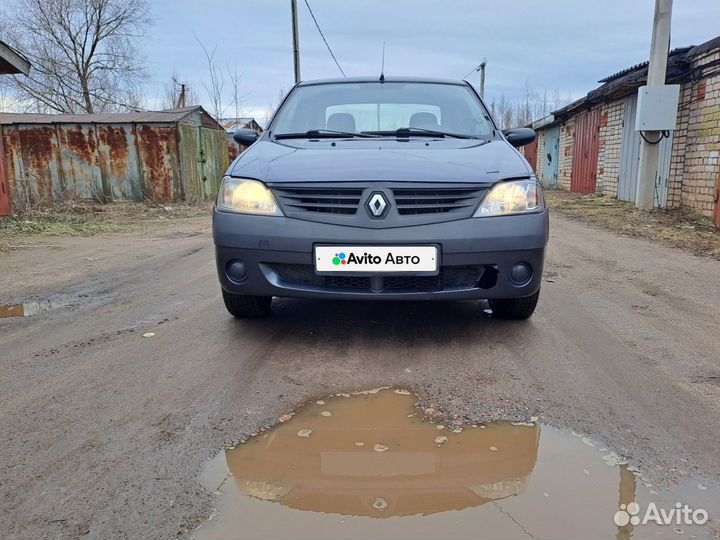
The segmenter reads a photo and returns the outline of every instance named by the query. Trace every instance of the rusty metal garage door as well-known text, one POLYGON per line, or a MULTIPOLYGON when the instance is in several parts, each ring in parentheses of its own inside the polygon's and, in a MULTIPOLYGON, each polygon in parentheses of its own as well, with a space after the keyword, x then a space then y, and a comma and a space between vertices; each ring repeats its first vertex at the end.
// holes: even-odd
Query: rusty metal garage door
POLYGON ((5 171, 4 161, 5 157, 2 138, 2 133, 0 130, 0 216, 5 216, 10 215, 10 199, 9 188, 5 171))
POLYGON ((523 147, 524 155, 526 159, 529 163, 534 171, 538 170, 537 169, 537 161, 538 141, 536 136, 533 142, 523 147))
POLYGON ((716 189, 714 199, 715 204, 714 221, 716 227, 720 228, 720 172, 718 175, 716 185, 716 189))
POLYGON ((573 161, 571 185, 571 191, 584 194, 595 193, 596 189, 596 179, 599 144, 599 109, 589 111, 581 113, 577 116, 573 156, 573 161))

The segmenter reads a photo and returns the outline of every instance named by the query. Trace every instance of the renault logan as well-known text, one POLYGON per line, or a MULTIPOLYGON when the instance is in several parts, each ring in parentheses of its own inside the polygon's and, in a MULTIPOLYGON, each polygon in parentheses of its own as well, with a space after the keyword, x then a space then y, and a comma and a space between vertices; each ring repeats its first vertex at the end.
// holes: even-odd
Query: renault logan
POLYGON ((349 78, 299 83, 290 91, 263 134, 241 128, 233 134, 237 143, 250 147, 231 164, 222 182, 213 214, 213 230, 218 274, 226 307, 235 317, 259 317, 269 314, 273 297, 374 300, 424 300, 487 299, 496 318, 524 319, 532 315, 538 300, 548 233, 548 215, 541 187, 528 163, 515 148, 532 142, 536 134, 528 127, 500 131, 479 96, 466 81, 380 78, 349 78))

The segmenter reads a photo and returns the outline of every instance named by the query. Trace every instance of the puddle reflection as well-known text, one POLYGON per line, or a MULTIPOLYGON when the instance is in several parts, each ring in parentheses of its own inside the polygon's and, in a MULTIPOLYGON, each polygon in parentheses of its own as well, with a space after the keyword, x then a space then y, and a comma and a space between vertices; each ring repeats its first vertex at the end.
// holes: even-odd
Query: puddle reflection
POLYGON ((48 300, 41 300, 39 301, 28 301, 23 303, 10 305, 0 305, 0 318, 28 317, 53 310, 65 306, 65 304, 48 300))
POLYGON ((227 454, 227 465, 239 490, 257 498, 276 501, 291 508, 337 514, 383 518, 461 510, 520 493, 536 461, 540 428, 500 424, 485 428, 471 428, 464 434, 443 430, 412 415, 412 398, 385 391, 374 397, 360 396, 354 399, 340 399, 325 405, 311 405, 291 421, 227 454), (299 426, 312 431, 309 437, 298 436, 299 426), (333 416, 321 415, 329 406, 333 416))
MULTIPOLYGON (((215 516, 194 532, 197 539, 254 538, 514 538, 518 537, 563 538, 613 537, 623 540, 631 538, 636 530, 631 524, 618 528, 612 520, 620 505, 648 498, 648 490, 637 482, 636 477, 612 452, 594 447, 591 441, 532 423, 499 422, 483 426, 443 427, 423 420, 414 407, 415 398, 404 391, 382 390, 375 392, 330 398, 310 403, 280 425, 217 457, 201 478, 206 487, 217 495, 215 516)), ((682 538, 673 528, 649 528, 653 537, 682 538)), ((705 528, 685 528, 684 533, 710 537, 705 528)))

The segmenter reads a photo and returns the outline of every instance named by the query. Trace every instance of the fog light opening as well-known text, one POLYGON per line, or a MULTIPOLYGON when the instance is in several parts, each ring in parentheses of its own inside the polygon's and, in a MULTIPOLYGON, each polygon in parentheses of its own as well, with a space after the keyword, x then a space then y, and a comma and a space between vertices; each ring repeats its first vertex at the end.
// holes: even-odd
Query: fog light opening
POLYGON ((532 276, 532 269, 530 265, 526 263, 522 262, 523 263, 518 263, 512 266, 510 270, 509 275, 511 282, 515 285, 520 286, 525 285, 531 280, 532 276))
POLYGON ((484 269, 483 273, 476 286, 481 289, 489 289, 493 287, 497 284, 498 270, 496 266, 486 265, 484 269))
POLYGON ((237 260, 233 260, 228 263, 226 267, 226 271, 228 278, 232 281, 236 282, 240 282, 247 278, 247 269, 245 263, 237 260))

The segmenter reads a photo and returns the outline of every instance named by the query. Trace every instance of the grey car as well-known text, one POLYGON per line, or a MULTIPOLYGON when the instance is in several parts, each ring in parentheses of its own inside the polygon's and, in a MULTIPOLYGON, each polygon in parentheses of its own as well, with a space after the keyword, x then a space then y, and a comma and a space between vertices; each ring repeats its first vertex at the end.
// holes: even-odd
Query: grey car
POLYGON ((226 307, 235 317, 257 317, 269 315, 273 297, 369 300, 447 300, 487 299, 496 318, 525 319, 531 316, 538 301, 549 225, 542 189, 526 159, 514 148, 534 141, 534 131, 524 128, 500 131, 480 98, 466 81, 405 78, 346 78, 299 83, 291 90, 261 136, 250 130, 237 130, 234 136, 241 145, 252 145, 231 164, 222 183, 213 214, 213 230, 218 274, 226 307))

